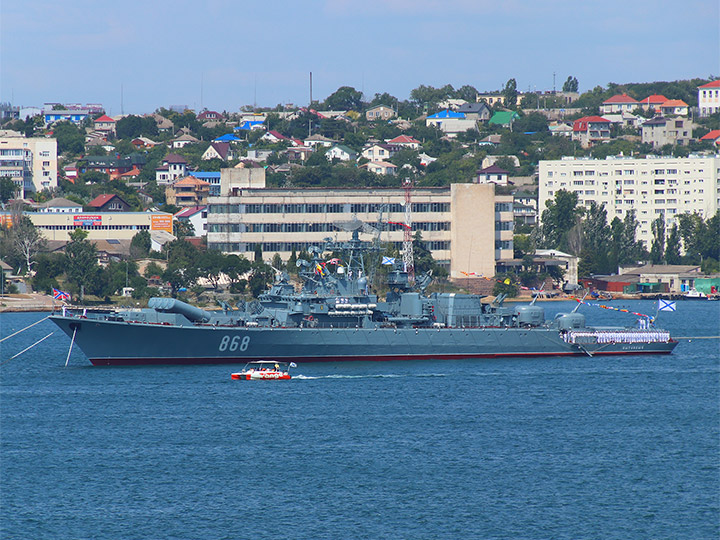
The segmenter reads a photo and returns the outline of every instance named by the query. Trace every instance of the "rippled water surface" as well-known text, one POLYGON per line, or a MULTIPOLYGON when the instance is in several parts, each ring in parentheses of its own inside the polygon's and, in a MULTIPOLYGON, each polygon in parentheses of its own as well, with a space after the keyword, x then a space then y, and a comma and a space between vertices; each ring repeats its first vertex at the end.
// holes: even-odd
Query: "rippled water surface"
MULTIPOLYGON (((0 345, 0 538, 108 539, 129 538, 516 538, 528 539, 629 538, 715 539, 720 537, 720 340, 696 338, 720 335, 720 303, 678 302, 678 313, 661 315, 660 323, 684 338, 671 356, 602 357, 325 364, 300 364, 292 381, 231 381, 232 366, 98 368, 90 366, 80 350, 73 350, 68 367, 64 367, 70 340, 47 321, 0 345), (53 331, 52 337, 12 361, 8 358, 53 331)), ((4 337, 47 314, 0 314, 0 333, 4 337)), ((633 316, 584 306, 589 323, 632 324, 633 316)), ((654 314, 652 302, 616 302, 612 305, 654 314)), ((568 303, 545 303, 548 314, 571 307, 568 303)))

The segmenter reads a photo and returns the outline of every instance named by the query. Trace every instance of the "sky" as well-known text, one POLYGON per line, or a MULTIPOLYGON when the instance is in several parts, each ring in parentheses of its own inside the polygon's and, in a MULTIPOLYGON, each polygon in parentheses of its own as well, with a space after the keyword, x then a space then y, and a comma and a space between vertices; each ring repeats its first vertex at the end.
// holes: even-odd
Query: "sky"
POLYGON ((578 78, 581 92, 612 83, 664 81, 720 75, 720 0, 584 0, 332 0, 265 0, 145 0, 101 1, 0 0, 0 101, 22 106, 41 106, 45 102, 102 103, 110 115, 151 112, 162 106, 184 105, 197 110, 237 111, 243 105, 271 107, 281 104, 307 105, 310 97, 310 71, 313 75, 312 98, 320 101, 342 86, 352 86, 370 98, 385 91, 403 100, 418 86, 471 85, 481 91, 500 91, 511 77, 516 79, 518 91, 560 89, 569 75, 578 78))

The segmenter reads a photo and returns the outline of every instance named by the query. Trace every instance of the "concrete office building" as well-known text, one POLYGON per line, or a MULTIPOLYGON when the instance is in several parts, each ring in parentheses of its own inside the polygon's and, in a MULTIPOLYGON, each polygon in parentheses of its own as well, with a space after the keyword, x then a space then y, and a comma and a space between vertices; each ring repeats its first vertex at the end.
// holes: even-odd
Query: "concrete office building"
MULTIPOLYGON (((209 248, 250 256, 259 243, 266 259, 277 253, 286 261, 294 250, 298 253, 313 245, 321 246, 326 237, 344 239, 349 235, 336 227, 334 223, 356 219, 376 227, 381 207, 385 230, 380 240, 390 242, 402 251, 403 227, 399 224, 405 221, 404 190, 396 188, 370 188, 294 189, 266 188, 262 186, 244 187, 228 184, 222 186, 223 197, 209 197, 207 220, 209 248)), ((513 196, 495 196, 493 184, 453 184, 449 187, 415 188, 412 193, 412 231, 420 231, 435 260, 447 267, 452 277, 462 277, 461 272, 472 272, 488 276, 494 275, 496 261, 513 259, 513 196)), ((362 235, 368 240, 373 237, 362 235)))
POLYGON ((633 210, 639 223, 637 238, 643 241, 648 250, 652 242, 651 222, 664 215, 666 230, 677 222, 677 215, 696 213, 706 219, 713 216, 720 207, 720 155, 692 155, 685 158, 661 157, 634 158, 621 156, 609 157, 603 160, 567 157, 560 160, 539 161, 539 216, 547 208, 546 202, 554 198, 556 193, 563 189, 578 194, 580 203, 586 206, 592 201, 605 206, 609 223, 615 217, 622 219, 628 211, 633 210))

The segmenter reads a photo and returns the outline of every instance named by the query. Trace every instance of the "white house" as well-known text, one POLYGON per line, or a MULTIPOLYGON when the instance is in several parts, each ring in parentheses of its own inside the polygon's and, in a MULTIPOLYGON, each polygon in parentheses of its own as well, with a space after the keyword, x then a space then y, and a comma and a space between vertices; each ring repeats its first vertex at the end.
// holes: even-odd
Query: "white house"
POLYGON ((397 166, 391 163, 383 161, 371 161, 360 166, 360 168, 365 168, 371 172, 376 174, 387 175, 393 176, 397 174, 397 166))
POLYGON ((200 141, 196 138, 189 134, 184 133, 172 141, 172 148, 182 148, 189 144, 194 144, 200 141))
POLYGON ((326 158, 330 161, 336 158, 342 161, 349 161, 357 159, 357 154, 348 147, 343 145, 338 144, 329 149, 326 153, 326 158))
POLYGON ((207 206, 192 206, 184 209, 176 214, 175 214, 174 218, 179 221, 183 221, 190 222, 193 226, 195 236, 206 236, 207 232, 207 206))
POLYGON ((388 159, 396 153, 395 148, 389 145, 385 144, 374 144, 364 149, 361 153, 361 156, 371 161, 379 161, 383 160, 388 159))
POLYGON ((187 176, 187 161, 183 157, 176 154, 168 154, 163 160, 161 166, 156 169, 156 181, 158 185, 165 185, 170 184, 179 178, 187 176))
POLYGON ((618 94, 603 102, 600 108, 601 114, 605 114, 620 113, 624 111, 630 112, 640 107, 640 102, 626 94, 618 94))

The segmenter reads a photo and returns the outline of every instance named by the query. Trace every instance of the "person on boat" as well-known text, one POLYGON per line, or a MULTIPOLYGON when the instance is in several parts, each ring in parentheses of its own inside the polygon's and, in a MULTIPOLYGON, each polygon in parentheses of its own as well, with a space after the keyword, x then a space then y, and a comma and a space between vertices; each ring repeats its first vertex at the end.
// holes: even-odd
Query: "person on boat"
POLYGON ((276 363, 274 366, 275 367, 275 371, 280 371, 280 367, 279 364, 276 363))

